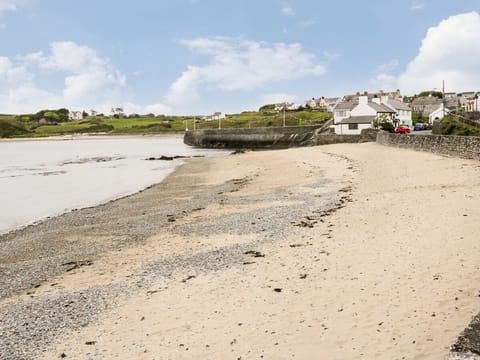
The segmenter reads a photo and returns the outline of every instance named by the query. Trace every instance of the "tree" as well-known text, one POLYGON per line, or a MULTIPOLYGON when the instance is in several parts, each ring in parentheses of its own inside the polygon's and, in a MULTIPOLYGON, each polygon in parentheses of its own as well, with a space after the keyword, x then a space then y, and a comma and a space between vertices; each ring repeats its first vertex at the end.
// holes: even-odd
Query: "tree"
POLYGON ((60 120, 60 116, 55 112, 53 111, 46 111, 43 115, 44 118, 49 122, 54 122, 54 123, 59 121, 60 120))
POLYGON ((117 108, 112 108, 111 111, 114 117, 118 118, 121 117, 125 117, 124 109, 120 107, 115 107, 117 108))
POLYGON ((422 97, 433 96, 438 98, 441 99, 443 98, 443 93, 440 91, 435 91, 431 90, 433 91, 423 91, 417 95, 419 96, 417 97, 422 97))
POLYGON ((58 116, 58 121, 63 122, 67 122, 69 119, 69 110, 65 108, 62 108, 55 111, 55 112, 58 116))

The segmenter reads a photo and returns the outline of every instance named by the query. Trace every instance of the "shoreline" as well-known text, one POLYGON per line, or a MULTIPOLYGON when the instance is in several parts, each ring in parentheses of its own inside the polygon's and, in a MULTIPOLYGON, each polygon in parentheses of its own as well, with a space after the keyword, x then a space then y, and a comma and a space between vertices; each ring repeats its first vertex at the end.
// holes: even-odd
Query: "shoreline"
POLYGON ((21 138, 0 138, 0 143, 5 142, 12 142, 35 141, 59 141, 82 140, 94 140, 117 139, 126 139, 151 138, 164 138, 166 137, 183 138, 184 132, 173 132, 171 133, 143 134, 97 134, 93 133, 83 134, 74 134, 43 137, 21 138))
POLYGON ((291 356, 314 359, 319 354, 341 359, 415 357, 438 359, 447 356, 450 345, 478 311, 478 242, 474 237, 477 220, 480 216, 479 163, 471 160, 444 158, 430 154, 394 149, 373 144, 343 145, 245 153, 227 157, 194 159, 176 169, 161 183, 132 196, 92 208, 69 213, 9 236, 1 236, 0 260, 8 272, 0 273, 0 315, 5 321, 1 329, 0 352, 16 357, 35 357, 48 348, 43 358, 54 358, 64 354, 72 358, 111 357, 151 358, 159 355, 176 358, 271 357, 291 356), (421 213, 424 226, 416 221, 421 213), (449 212, 442 211, 447 203, 449 212))
POLYGON ((0 143, 6 156, 2 162, 2 185, 6 193, 3 200, 11 212, 6 212, 0 216, 0 233, 4 234, 72 210, 99 205, 135 193, 161 181, 175 167, 179 166, 187 157, 217 155, 208 150, 196 149, 183 145, 181 136, 167 136, 94 138, 87 136, 76 138, 79 142, 65 142, 61 140, 9 142, 0 143), (96 164, 102 174, 99 179, 93 179, 84 169, 96 164), (140 176, 131 169, 143 170, 145 174, 140 176), (83 186, 76 188, 75 182, 82 182, 83 186), (44 157, 39 156, 43 150, 48 154, 44 157), (111 179, 111 185, 106 185, 107 179, 111 179), (161 154, 166 159, 171 161, 162 161, 161 154), (130 170, 121 170, 126 168, 126 162, 130 170), (37 201, 38 205, 30 206, 37 201))

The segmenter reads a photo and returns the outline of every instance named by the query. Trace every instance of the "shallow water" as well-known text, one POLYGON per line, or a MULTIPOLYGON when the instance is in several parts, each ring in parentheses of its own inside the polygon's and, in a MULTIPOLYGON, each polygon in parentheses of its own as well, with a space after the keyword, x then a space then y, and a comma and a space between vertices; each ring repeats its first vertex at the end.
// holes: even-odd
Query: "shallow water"
POLYGON ((148 138, 93 139, 0 142, 0 234, 34 222, 46 217, 56 215, 74 209, 96 205, 137 192, 153 184, 160 182, 178 166, 182 163, 181 159, 170 161, 147 161, 146 158, 164 156, 196 156, 201 155, 212 156, 225 154, 225 152, 193 148, 185 145, 181 137, 152 137, 148 138))

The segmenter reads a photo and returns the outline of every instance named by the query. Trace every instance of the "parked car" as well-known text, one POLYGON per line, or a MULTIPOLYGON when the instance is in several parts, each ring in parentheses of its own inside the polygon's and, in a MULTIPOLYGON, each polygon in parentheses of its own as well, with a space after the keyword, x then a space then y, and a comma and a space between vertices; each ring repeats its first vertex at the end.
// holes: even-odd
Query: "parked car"
POLYGON ((399 126, 395 129, 395 133, 402 134, 410 133, 410 128, 407 126, 399 126))
POLYGON ((414 125, 414 130, 416 131, 427 130, 428 128, 428 124, 424 123, 418 123, 414 125))

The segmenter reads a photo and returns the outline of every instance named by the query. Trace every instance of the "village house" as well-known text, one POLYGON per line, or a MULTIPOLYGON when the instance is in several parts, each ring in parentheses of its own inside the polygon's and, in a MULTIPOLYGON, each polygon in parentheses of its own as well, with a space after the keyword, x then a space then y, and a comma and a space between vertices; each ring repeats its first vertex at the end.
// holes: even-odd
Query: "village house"
POLYGON ((335 124, 340 123, 345 119, 351 117, 351 112, 357 105, 357 103, 352 101, 342 101, 335 107, 333 112, 334 114, 334 122, 335 124))
POLYGON ((431 95, 427 96, 417 97, 411 102, 410 106, 413 112, 420 114, 423 117, 427 117, 441 105, 443 104, 443 100, 431 95))
POLYGON ((297 110, 302 106, 294 103, 289 103, 285 102, 283 103, 278 103, 274 105, 274 110, 277 111, 288 110, 292 111, 297 110))
POLYGON ((326 104, 326 111, 331 112, 333 113, 335 108, 338 104, 342 102, 342 98, 340 97, 335 97, 331 98, 325 98, 324 100, 326 104))
POLYGON ((391 123, 395 126, 402 124, 412 127, 412 113, 408 105, 398 100, 385 95, 381 97, 370 97, 366 95, 360 95, 356 100, 344 101, 338 104, 334 110, 334 123, 333 127, 336 134, 360 134, 363 129, 373 128, 375 121, 382 122, 386 121, 391 123))
POLYGON ((382 90, 380 90, 380 92, 373 93, 369 93, 368 91, 363 92, 363 94, 359 92, 355 94, 345 95, 343 98, 344 101, 358 101, 359 97, 362 96, 367 96, 370 102, 373 98, 380 98, 384 96, 386 96, 392 99, 401 101, 402 97, 401 93, 399 89, 396 90, 391 92, 386 92, 382 90))
POLYGON ((433 124, 434 121, 443 119, 445 116, 446 115, 452 111, 447 108, 446 106, 445 109, 443 104, 441 104, 433 111, 429 114, 429 123, 432 124, 433 124))
POLYGON ((82 120, 83 118, 83 111, 69 111, 69 113, 68 117, 70 121, 75 121, 82 120))
POLYGON ((205 116, 204 115, 203 120, 207 121, 222 120, 226 118, 226 117, 225 113, 221 112, 216 112, 211 115, 205 116))
POLYGON ((377 103, 382 104, 387 106, 395 111, 395 119, 394 123, 397 123, 397 125, 405 125, 410 127, 413 125, 412 118, 412 111, 408 104, 405 103, 396 99, 391 98, 387 96, 383 96, 380 98, 373 98, 372 101, 377 103))
POLYGON ((478 111, 479 107, 478 106, 478 99, 480 95, 480 92, 476 92, 470 91, 472 92, 465 92, 458 94, 458 104, 461 109, 466 112, 471 112, 478 111))
POLYGON ((336 105, 340 103, 342 99, 338 97, 334 98, 326 98, 322 96, 323 97, 309 99, 304 102, 304 107, 307 107, 311 109, 321 110, 325 111, 332 112, 336 105))

